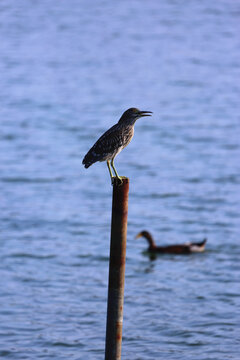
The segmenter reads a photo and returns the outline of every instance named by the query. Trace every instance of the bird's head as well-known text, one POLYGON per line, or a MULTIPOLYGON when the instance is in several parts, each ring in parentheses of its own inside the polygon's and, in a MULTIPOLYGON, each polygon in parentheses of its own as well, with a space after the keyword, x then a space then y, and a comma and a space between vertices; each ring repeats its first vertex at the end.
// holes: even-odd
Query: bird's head
POLYGON ((156 245, 152 236, 148 231, 144 230, 140 232, 136 235, 135 239, 137 239, 143 237, 146 239, 149 245, 149 249, 157 248, 156 247, 156 245))
POLYGON ((119 123, 128 125, 126 124, 132 125, 134 124, 136 120, 142 117, 149 116, 151 116, 152 112, 150 111, 140 111, 139 109, 135 108, 130 108, 124 112, 119 121, 119 123))
POLYGON ((140 232, 136 235, 135 239, 142 238, 140 237, 145 237, 146 238, 151 237, 150 233, 148 231, 144 230, 140 232))

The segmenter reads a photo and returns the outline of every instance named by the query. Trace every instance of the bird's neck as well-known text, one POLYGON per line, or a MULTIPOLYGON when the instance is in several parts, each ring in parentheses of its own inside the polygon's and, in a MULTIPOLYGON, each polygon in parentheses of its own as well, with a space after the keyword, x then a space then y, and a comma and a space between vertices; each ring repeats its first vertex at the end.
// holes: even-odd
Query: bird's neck
POLYGON ((122 116, 118 122, 118 124, 123 125, 121 126, 127 127, 129 126, 130 127, 134 126, 137 119, 136 118, 130 119, 128 118, 127 120, 126 118, 122 116))
POLYGON ((156 245, 153 238, 150 233, 146 233, 144 236, 148 242, 150 248, 156 248, 156 245))

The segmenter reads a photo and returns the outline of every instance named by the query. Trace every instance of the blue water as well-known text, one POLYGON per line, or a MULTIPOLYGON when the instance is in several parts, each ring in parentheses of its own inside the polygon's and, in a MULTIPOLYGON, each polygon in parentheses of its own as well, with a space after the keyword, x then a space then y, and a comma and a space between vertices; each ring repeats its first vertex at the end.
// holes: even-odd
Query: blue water
POLYGON ((132 106, 155 112, 152 117, 137 120, 133 142, 115 159, 118 173, 130 177, 129 211, 122 358, 129 360, 171 359, 214 360, 240 359, 240 247, 239 243, 240 225, 240 143, 239 101, 240 93, 240 3, 234 0, 202 1, 133 1, 51 1, 9 0, 0 2, 0 282, 0 359, 78 359, 99 360, 104 358, 109 246, 112 190, 106 164, 98 163, 86 170, 81 163, 83 157, 99 136, 119 119, 124 110, 132 106), (208 239, 206 253, 189 256, 163 256, 152 262, 144 252, 147 245, 143 239, 135 240, 135 235, 142 229, 150 230, 159 245, 208 239))

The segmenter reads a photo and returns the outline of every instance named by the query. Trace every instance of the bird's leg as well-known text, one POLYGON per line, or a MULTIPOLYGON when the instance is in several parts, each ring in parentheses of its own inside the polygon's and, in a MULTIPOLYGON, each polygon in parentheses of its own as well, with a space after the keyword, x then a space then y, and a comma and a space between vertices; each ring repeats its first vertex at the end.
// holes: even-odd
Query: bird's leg
POLYGON ((111 165, 115 173, 117 178, 118 178, 118 181, 119 179, 122 185, 123 181, 122 179, 118 174, 114 165, 114 159, 111 160, 111 165))
POLYGON ((113 180, 114 176, 113 177, 112 171, 110 165, 110 160, 107 160, 107 164, 111 179, 112 184, 113 184, 113 180))

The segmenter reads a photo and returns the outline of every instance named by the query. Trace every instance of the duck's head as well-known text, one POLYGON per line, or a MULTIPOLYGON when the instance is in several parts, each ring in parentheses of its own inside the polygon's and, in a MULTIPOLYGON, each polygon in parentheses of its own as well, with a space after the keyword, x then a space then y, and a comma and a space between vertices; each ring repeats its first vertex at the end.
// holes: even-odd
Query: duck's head
POLYGON ((141 237, 144 237, 147 241, 149 245, 149 248, 153 249, 154 247, 155 249, 156 245, 152 236, 148 231, 144 230, 140 232, 136 235, 135 239, 137 239, 141 237))
POLYGON ((148 238, 150 236, 151 237, 150 233, 148 231, 144 230, 140 232, 136 235, 135 239, 137 239, 143 237, 148 238))

